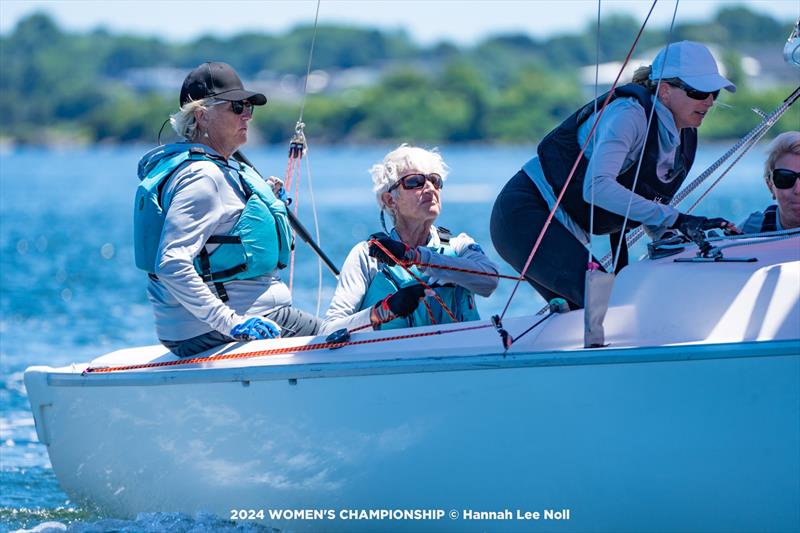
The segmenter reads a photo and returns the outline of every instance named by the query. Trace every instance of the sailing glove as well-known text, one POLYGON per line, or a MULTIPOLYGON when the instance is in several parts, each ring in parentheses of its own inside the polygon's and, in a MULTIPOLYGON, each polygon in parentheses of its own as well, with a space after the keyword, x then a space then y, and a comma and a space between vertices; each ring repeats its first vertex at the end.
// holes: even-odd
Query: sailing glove
POLYGON ((418 256, 419 252, 415 249, 411 248, 404 243, 387 237, 377 237, 370 241, 369 246, 369 255, 390 266, 398 264, 374 242, 376 241, 388 250, 393 256, 402 261, 409 262, 418 262, 418 256))
POLYGON ((278 324, 268 318, 260 317, 251 317, 233 327, 229 335, 236 340, 247 341, 278 338, 281 334, 281 329, 278 324))
POLYGON ((388 296, 374 306, 373 317, 377 323, 382 323, 387 322, 397 316, 402 317, 406 317, 412 314, 418 306, 420 301, 425 295, 425 287, 419 284, 414 284, 400 289, 395 293, 388 296))
POLYGON ((682 233, 690 237, 693 234, 699 231, 704 231, 718 228, 725 230, 726 233, 740 233, 734 224, 721 217, 710 218, 680 213, 675 222, 670 229, 677 229, 682 233))

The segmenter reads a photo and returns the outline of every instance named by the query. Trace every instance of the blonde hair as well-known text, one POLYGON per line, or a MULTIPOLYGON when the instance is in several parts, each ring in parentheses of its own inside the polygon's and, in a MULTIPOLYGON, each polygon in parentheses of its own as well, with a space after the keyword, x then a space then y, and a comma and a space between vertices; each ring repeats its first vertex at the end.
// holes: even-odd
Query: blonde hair
POLYGON ((199 134, 197 123, 195 116, 195 111, 199 109, 206 110, 208 103, 212 101, 212 98, 206 98, 197 100, 190 101, 180 107, 179 111, 171 115, 169 121, 175 132, 180 136, 189 141, 195 141, 199 134))
MULTIPOLYGON (((449 169, 436 149, 428 150, 403 143, 384 157, 383 161, 372 166, 369 171, 373 182, 373 188, 379 208, 383 211, 387 209, 382 197, 383 193, 387 192, 400 178, 412 171, 428 174, 435 173, 440 175, 443 180, 448 176, 449 169)), ((390 215, 394 221, 394 214, 389 210, 390 215)))
POLYGON ((784 155, 791 153, 791 154, 800 155, 800 131, 789 131, 781 134, 776 137, 769 146, 767 159, 764 164, 764 177, 767 187, 772 191, 771 175, 777 160, 784 155))
POLYGON ((632 77, 632 83, 640 85, 650 90, 654 90, 655 86, 652 80, 650 80, 650 76, 652 71, 652 65, 647 65, 636 68, 632 77))

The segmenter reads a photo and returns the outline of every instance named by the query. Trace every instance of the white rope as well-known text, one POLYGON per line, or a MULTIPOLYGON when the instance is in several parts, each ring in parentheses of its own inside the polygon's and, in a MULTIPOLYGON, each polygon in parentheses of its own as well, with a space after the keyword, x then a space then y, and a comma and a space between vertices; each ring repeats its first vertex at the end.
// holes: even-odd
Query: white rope
MULTIPOLYGON (((306 153, 306 167, 308 179, 308 188, 311 200, 312 209, 316 240, 317 244, 321 249, 322 243, 321 245, 318 217, 313 186, 313 182, 310 161, 308 156, 306 153)), ((318 266, 318 283, 317 300, 316 315, 319 316, 321 305, 323 278, 322 258, 318 256, 317 258, 318 266)))
MULTIPOLYGON (((597 121, 597 106, 599 79, 600 45, 601 0, 598 0, 596 39, 596 58, 595 79, 594 92, 593 115, 597 121)), ((591 175, 591 182, 590 219, 588 240, 589 241, 587 265, 593 261, 593 229, 595 201, 595 182, 594 175, 591 175)), ((596 129, 589 144, 594 153, 594 141, 596 134, 596 129)))
POLYGON ((666 65, 669 50, 672 40, 675 22, 680 0, 676 0, 664 55, 665 60, 661 63, 661 69, 658 73, 658 81, 655 90, 652 107, 649 115, 645 132, 645 138, 640 152, 636 170, 634 177, 624 218, 622 228, 623 233, 617 245, 617 249, 613 256, 613 264, 610 272, 615 272, 619 259, 622 245, 626 244, 625 229, 629 218, 630 210, 635 193, 636 188, 650 132, 651 124, 656 112, 660 87, 662 83, 663 71, 666 65))

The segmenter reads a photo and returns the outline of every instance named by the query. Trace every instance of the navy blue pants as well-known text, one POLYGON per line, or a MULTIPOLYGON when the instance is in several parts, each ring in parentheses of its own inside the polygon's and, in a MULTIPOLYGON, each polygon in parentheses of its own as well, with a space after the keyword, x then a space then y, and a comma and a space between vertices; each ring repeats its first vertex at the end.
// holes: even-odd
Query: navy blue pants
MULTIPOLYGON (((550 211, 549 207, 528 175, 522 169, 505 185, 495 202, 491 216, 490 229, 492 242, 499 255, 520 274, 550 211)), ((571 309, 583 308, 588 254, 587 249, 554 217, 527 272, 525 278, 547 302, 558 296, 567 300, 571 309)))

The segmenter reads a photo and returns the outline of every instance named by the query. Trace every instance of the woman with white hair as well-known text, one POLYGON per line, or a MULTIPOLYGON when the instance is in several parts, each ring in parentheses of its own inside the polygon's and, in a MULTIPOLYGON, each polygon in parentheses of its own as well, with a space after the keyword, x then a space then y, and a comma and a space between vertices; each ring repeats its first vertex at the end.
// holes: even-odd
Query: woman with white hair
POLYGON ((789 131, 778 135, 770 145, 767 158, 764 165, 764 180, 772 196, 776 203, 769 206, 762 212, 753 212, 742 225, 742 232, 747 233, 756 233, 792 229, 800 227, 800 131, 789 131))
POLYGON ((278 273, 288 262, 292 239, 284 203, 276 198, 273 188, 238 154, 238 150, 247 140, 248 129, 255 107, 266 104, 266 97, 261 93, 245 90, 236 72, 226 63, 210 62, 199 66, 186 77, 180 93, 180 110, 171 117, 171 125, 185 141, 157 147, 145 155, 139 163, 140 186, 137 190, 134 220, 135 264, 150 275, 147 292, 154 309, 157 334, 162 344, 178 356, 190 356, 226 343, 316 333, 320 320, 291 306, 291 294, 278 273))
POLYGON ((433 225, 441 211, 441 191, 449 170, 437 152, 403 144, 385 156, 384 160, 370 168, 382 222, 388 212, 394 226, 389 233, 374 234, 369 241, 362 241, 352 248, 341 270, 337 287, 321 328, 321 333, 328 333, 344 328, 352 329, 372 324, 373 329, 399 328, 453 322, 446 310, 401 266, 397 264, 382 248, 408 265, 413 272, 436 292, 458 321, 478 320, 479 316, 475 305, 474 294, 489 296, 497 286, 497 268, 485 255, 478 244, 464 232, 454 237, 444 228, 433 225), (490 274, 484 275, 440 269, 434 266, 448 266, 490 274))

